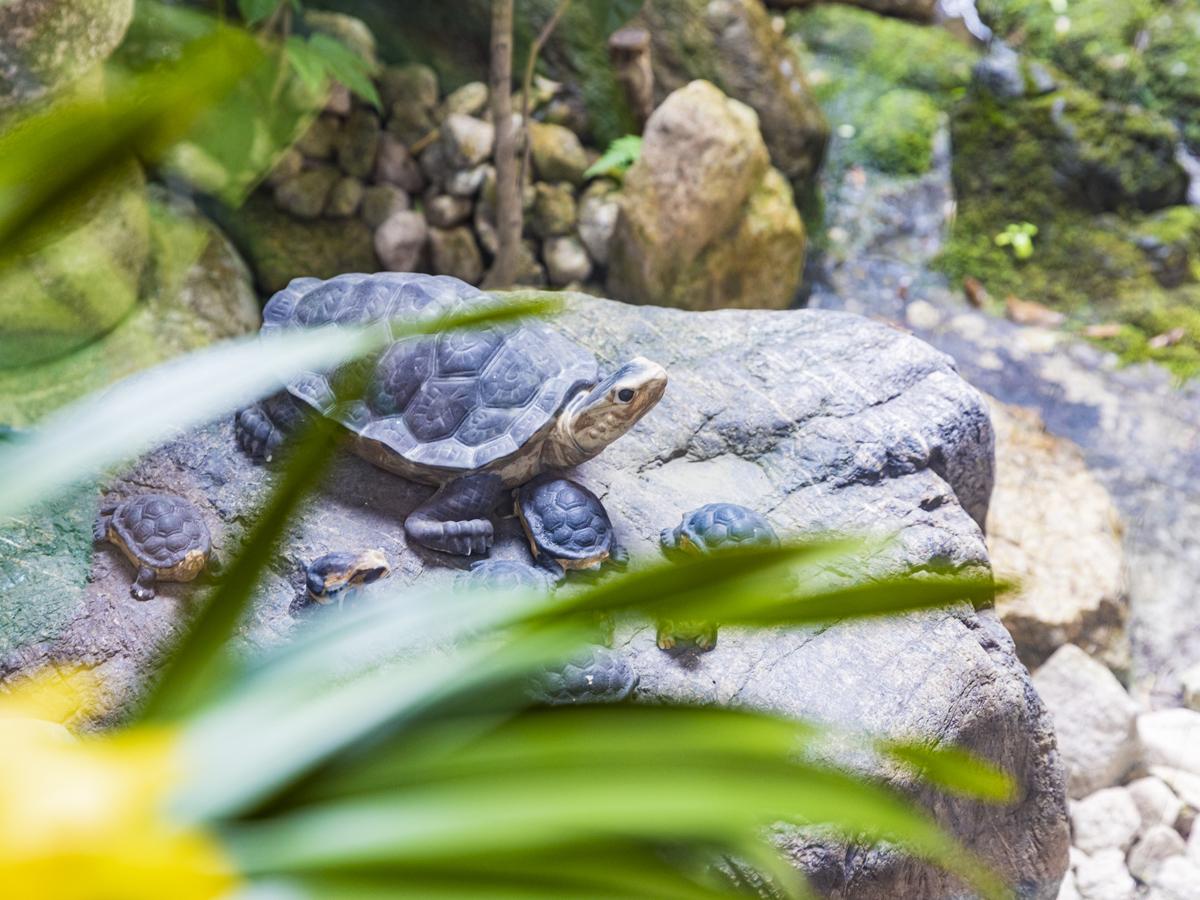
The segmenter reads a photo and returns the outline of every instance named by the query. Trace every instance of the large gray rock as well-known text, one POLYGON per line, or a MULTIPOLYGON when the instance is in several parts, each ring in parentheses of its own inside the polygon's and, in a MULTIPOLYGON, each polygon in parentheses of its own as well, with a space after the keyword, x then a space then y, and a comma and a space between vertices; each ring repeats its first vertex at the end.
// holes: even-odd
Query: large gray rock
MULTIPOLYGON (((763 510, 783 535, 833 531, 895 535, 873 572, 935 561, 966 566, 987 564, 982 532, 992 477, 992 434, 983 400, 956 375, 949 359, 903 333, 854 316, 806 311, 690 313, 568 295, 568 310, 557 323, 611 366, 638 353, 664 363, 672 380, 662 403, 625 437, 573 474, 604 499, 619 535, 635 559, 658 558, 658 532, 699 503, 729 498, 763 510)), ((886 621, 755 633, 723 628, 716 649, 698 659, 675 658, 657 650, 651 625, 623 630, 614 640, 639 672, 645 698, 701 699, 770 709, 868 731, 965 747, 993 760, 1017 779, 1020 799, 1010 807, 976 804, 886 775, 1029 898, 1053 898, 1068 862, 1063 779, 1047 715, 994 612, 961 605, 886 621)), ((292 528, 264 580, 244 633, 251 642, 278 642, 308 615, 337 614, 334 608, 309 609, 303 602, 302 565, 331 549, 382 546, 394 568, 393 581, 409 582, 468 564, 406 543, 402 522, 429 492, 348 455, 338 459, 292 528)), ((157 601, 139 604, 128 596, 130 572, 121 558, 103 546, 96 551, 91 582, 79 590, 72 618, 52 633, 32 625, 3 658, 0 673, 65 656, 97 667, 115 695, 130 695, 149 674, 152 651, 174 635, 198 585, 164 585, 157 601)), ((235 543, 274 483, 273 469, 249 463, 236 448, 227 419, 186 435, 149 455, 108 489, 114 495, 165 485, 196 500, 211 525, 218 553, 235 543)), ((889 848, 842 853, 810 834, 784 838, 787 851, 832 898, 951 897, 959 890, 948 877, 889 848)), ((499 520, 495 557, 528 559, 528 551, 514 520, 499 520)))

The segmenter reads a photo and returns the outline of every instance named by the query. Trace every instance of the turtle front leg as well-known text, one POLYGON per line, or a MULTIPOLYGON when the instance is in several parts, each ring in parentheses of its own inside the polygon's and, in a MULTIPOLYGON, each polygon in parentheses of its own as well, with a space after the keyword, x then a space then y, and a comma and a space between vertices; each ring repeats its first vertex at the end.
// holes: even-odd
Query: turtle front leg
POLYGON ((433 550, 462 555, 486 555, 494 542, 494 526, 487 517, 496 505, 502 491, 502 481, 498 476, 490 474, 471 474, 449 481, 437 490, 429 499, 410 514, 405 522, 405 532, 411 540, 433 550))
POLYGON ((559 561, 553 558, 544 552, 538 551, 534 556, 534 563, 551 577, 552 583, 556 585, 564 580, 566 576, 566 570, 559 561))
POLYGON ((156 593, 155 587, 156 577, 155 572, 149 567, 144 565, 139 567, 136 579, 130 589, 131 596, 135 599, 141 601, 147 601, 153 599, 156 593))

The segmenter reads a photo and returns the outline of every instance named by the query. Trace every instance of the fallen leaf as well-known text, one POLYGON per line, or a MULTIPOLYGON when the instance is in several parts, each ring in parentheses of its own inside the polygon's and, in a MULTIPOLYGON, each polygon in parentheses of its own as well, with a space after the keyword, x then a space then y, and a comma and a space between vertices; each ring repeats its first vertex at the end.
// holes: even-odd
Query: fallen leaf
POLYGON ((987 305, 990 300, 990 296, 981 281, 971 276, 966 276, 963 280, 963 287, 967 300, 972 307, 978 308, 982 308, 987 305))
POLYGON ((1173 346, 1181 342, 1186 336, 1185 328, 1177 327, 1153 337, 1148 341, 1148 346, 1153 349, 1161 349, 1173 346))
POLYGON ((1055 327, 1061 325, 1065 320, 1065 315, 1037 302, 1024 300, 1010 294, 1005 301, 1007 317, 1012 321, 1024 325, 1033 325, 1045 327, 1055 327))
POLYGON ((1084 336, 1094 339, 1111 339, 1119 336, 1121 331, 1122 326, 1118 323, 1100 323, 1090 325, 1084 328, 1083 332, 1084 336))

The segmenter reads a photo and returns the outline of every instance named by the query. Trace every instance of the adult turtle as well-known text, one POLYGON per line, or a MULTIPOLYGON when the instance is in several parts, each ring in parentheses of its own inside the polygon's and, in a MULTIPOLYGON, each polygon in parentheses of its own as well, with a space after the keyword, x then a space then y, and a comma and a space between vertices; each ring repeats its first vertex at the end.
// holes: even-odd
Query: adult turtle
POLYGON ((517 490, 514 503, 515 511, 530 545, 535 562, 556 581, 561 580, 568 569, 592 569, 609 560, 624 565, 628 555, 616 542, 612 524, 599 498, 585 487, 568 479, 543 474, 517 490))
MULTIPOLYGON (((668 379, 661 365, 636 357, 602 379, 594 355, 538 320, 524 320, 473 329, 396 339, 364 369, 356 363, 332 372, 306 372, 288 381, 285 392, 239 412, 235 423, 239 442, 253 456, 270 460, 287 429, 308 409, 330 417, 349 430, 354 451, 375 465, 409 479, 438 486, 436 493, 407 517, 404 528, 410 539, 434 550, 470 555, 487 553, 493 543, 493 526, 488 516, 503 493, 548 470, 572 467, 593 457, 628 430, 660 400, 668 379), (366 389, 360 396, 338 396, 339 385, 361 383, 364 374, 366 389)), ((263 311, 263 339, 294 328, 423 322, 476 309, 491 298, 456 278, 407 273, 343 274, 331 279, 297 278, 269 300, 263 311)))
POLYGON ((195 579, 208 564, 212 549, 209 530, 196 507, 184 498, 167 494, 148 493, 124 501, 104 503, 93 526, 93 535, 96 541, 108 541, 118 548, 137 569, 136 578, 130 589, 131 596, 144 602, 155 597, 155 582, 186 582, 195 579))

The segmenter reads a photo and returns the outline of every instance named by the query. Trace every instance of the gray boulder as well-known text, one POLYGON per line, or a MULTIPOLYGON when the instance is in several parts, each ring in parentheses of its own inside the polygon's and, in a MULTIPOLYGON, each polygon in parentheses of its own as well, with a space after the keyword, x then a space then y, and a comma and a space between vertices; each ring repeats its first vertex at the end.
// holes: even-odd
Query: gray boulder
MULTIPOLYGON (((809 311, 722 311, 703 315, 655 307, 640 308, 566 294, 568 308, 557 323, 609 365, 638 353, 663 362, 672 380, 663 402, 625 437, 572 474, 605 499, 619 537, 636 560, 659 558, 659 530, 702 502, 729 498, 763 511, 782 535, 864 531, 895 536, 870 572, 935 561, 977 568, 988 562, 982 534, 992 476, 992 433, 983 399, 958 377, 949 358, 899 331, 852 315, 809 311)), ((640 674, 643 698, 697 699, 765 708, 867 731, 960 746, 984 755, 1012 774, 1022 789, 1011 807, 971 803, 883 773, 1029 898, 1053 898, 1068 862, 1063 780, 1047 715, 994 612, 961 605, 886 621, 753 633, 723 628, 716 649, 694 660, 657 650, 651 625, 623 629, 614 642, 640 674)), ((406 544, 402 520, 429 492, 346 455, 339 458, 290 530, 274 565, 266 573, 243 633, 251 643, 277 643, 309 615, 337 614, 334 607, 309 608, 303 601, 303 565, 333 548, 381 546, 393 563, 395 582, 416 581, 469 564, 406 544)), ((134 695, 150 672, 154 650, 173 637, 201 585, 164 585, 156 602, 139 604, 128 597, 129 566, 107 547, 96 549, 90 583, 80 584, 72 616, 49 631, 37 617, 0 659, 0 674, 65 656, 95 667, 115 697, 134 695)), ((112 496, 164 485, 197 501, 209 522, 218 551, 235 543, 274 483, 272 468, 252 464, 236 448, 229 419, 194 431, 148 455, 105 491, 112 496)), ((952 879, 887 847, 843 853, 809 833, 781 837, 787 852, 831 898, 957 897, 952 879)), ((528 560, 528 550, 515 520, 499 520, 494 557, 528 560)))

